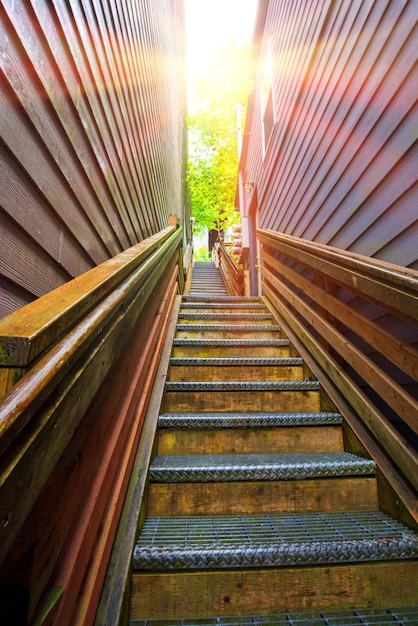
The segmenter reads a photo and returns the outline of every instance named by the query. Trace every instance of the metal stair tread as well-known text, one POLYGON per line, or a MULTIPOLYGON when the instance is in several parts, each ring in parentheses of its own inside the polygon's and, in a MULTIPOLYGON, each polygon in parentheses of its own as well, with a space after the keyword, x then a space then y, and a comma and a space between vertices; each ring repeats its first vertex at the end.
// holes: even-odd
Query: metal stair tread
POLYGON ((312 391, 319 391, 321 384, 317 381, 273 381, 269 382, 249 381, 203 382, 185 381, 174 382, 169 381, 164 385, 167 392, 183 392, 187 391, 194 392, 198 391, 215 392, 252 391, 299 391, 303 392, 312 391))
POLYGON ((231 302, 230 304, 226 303, 206 302, 184 302, 182 299, 181 310, 186 309, 200 309, 198 310, 215 309, 221 310, 228 309, 237 310, 239 311, 243 309, 256 310, 263 310, 267 311, 266 307, 263 303, 249 302, 231 302))
POLYGON ((151 482, 177 483, 199 482, 269 481, 288 480, 306 480, 304 479, 350 476, 375 476, 376 466, 374 461, 343 452, 326 453, 224 454, 170 455, 162 455, 155 458, 149 469, 149 478, 151 482))
POLYGON ((305 412, 303 413, 176 413, 164 414, 159 416, 158 428, 167 429, 197 429, 201 430, 212 429, 257 428, 263 427, 304 426, 315 426, 342 425, 342 417, 340 413, 323 412, 311 413, 305 412))
POLYGON ((161 620, 131 620, 129 626, 355 626, 375 626, 389 623, 393 626, 418 626, 418 606, 412 607, 398 607, 356 608, 345 610, 331 611, 333 610, 283 613, 278 614, 231 617, 193 618, 183 619, 161 620))
POLYGON ((180 324, 175 325, 177 331, 197 332, 206 331, 210 332, 214 331, 225 332, 256 332, 267 332, 265 331, 277 332, 281 330, 280 325, 239 324, 234 325, 228 324, 180 324))
POLYGON ((182 302, 201 302, 210 301, 211 303, 218 302, 224 303, 227 302, 260 302, 260 298, 256 296, 231 296, 227 295, 223 296, 218 296, 215 300, 212 298, 209 299, 205 293, 198 295, 182 295, 182 302))
POLYGON ((269 313, 206 313, 202 312, 196 313, 184 312, 180 312, 178 316, 178 320, 226 320, 230 319, 245 320, 272 320, 273 316, 269 313))
POLYGON ((290 341, 287 339, 248 339, 208 338, 192 339, 194 338, 175 338, 173 344, 175 346, 211 346, 218 347, 222 346, 229 347, 239 346, 258 347, 286 347, 290 346, 290 341))
POLYGON ((134 550, 133 565, 135 569, 158 569, 170 570, 227 568, 282 567, 408 559, 418 559, 418 536, 405 526, 378 511, 351 511, 338 513, 316 513, 237 516, 228 516, 147 518, 134 550))
POLYGON ((170 359, 170 366, 242 366, 299 366, 303 365, 303 359, 299 357, 227 357, 174 357, 170 359))

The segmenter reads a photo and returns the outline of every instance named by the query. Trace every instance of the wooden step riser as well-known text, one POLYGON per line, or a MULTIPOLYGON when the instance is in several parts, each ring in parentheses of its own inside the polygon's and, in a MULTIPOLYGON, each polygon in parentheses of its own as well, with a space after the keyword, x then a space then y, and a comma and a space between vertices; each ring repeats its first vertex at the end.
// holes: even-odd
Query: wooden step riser
POLYGON ((201 391, 191 392, 169 392, 165 394, 164 403, 164 411, 181 413, 194 412, 268 412, 272 410, 283 412, 295 412, 302 411, 311 412, 320 411, 320 393, 316 391, 244 391, 210 392, 201 391))
POLYGON ((270 319, 257 320, 249 319, 241 319, 237 316, 232 316, 228 319, 194 319, 196 320, 185 319, 180 316, 178 320, 178 324, 194 325, 192 324, 205 325, 212 325, 218 323, 224 325, 251 325, 258 326, 261 324, 265 326, 277 325, 275 321, 270 319))
POLYGON ((169 380, 172 381, 220 382, 225 381, 261 381, 265 382, 270 381, 303 381, 304 377, 303 366, 246 366, 242 367, 236 366, 171 366, 169 372, 169 380))
POLYGON ((268 314, 271 312, 266 308, 255 308, 250 306, 246 307, 232 308, 217 308, 214 304, 214 306, 202 308, 204 307, 197 308, 193 307, 181 308, 179 313, 188 313, 199 314, 203 312, 206 313, 219 313, 231 315, 231 316, 243 314, 252 314, 256 313, 260 314, 268 314))
MULTIPOLYGON (((197 339, 255 339, 253 338, 262 339, 277 339, 284 338, 280 331, 272 331, 268 330, 256 331, 256 333, 249 331, 235 330, 229 325, 227 330, 222 330, 221 323, 218 329, 214 330, 178 330, 176 333, 176 338, 186 339, 184 338, 197 339)), ((182 323, 182 326, 192 325, 182 323)))
POLYGON ((249 358, 255 355, 261 358, 287 358, 291 356, 291 351, 289 346, 261 346, 257 347, 235 346, 192 346, 174 346, 172 354, 174 358, 212 358, 216 357, 221 358, 249 358))
POLYGON ((291 612, 338 610, 351 607, 384 606, 412 606, 418 603, 418 561, 403 562, 351 564, 336 566, 323 566, 296 568, 240 570, 227 570, 203 572, 171 573, 134 573, 132 578, 131 619, 169 619, 283 613, 291 612))
POLYGON ((191 284, 190 292, 193 296, 193 292, 198 294, 203 293, 219 295, 223 294, 227 295, 227 291, 222 283, 215 283, 209 288, 205 285, 206 281, 199 282, 195 281, 191 284))
POLYGON ((160 429, 158 433, 158 454, 163 455, 245 453, 302 453, 307 451, 314 452, 328 452, 343 451, 343 443, 342 430, 340 426, 320 426, 316 427, 306 426, 297 427, 247 428, 203 430, 188 430, 160 429))
POLYGON ((375 477, 347 477, 345 478, 329 478, 288 481, 276 481, 200 483, 150 483, 147 515, 151 517, 162 516, 166 517, 185 515, 238 515, 268 513, 334 512, 360 510, 367 510, 378 507, 377 486, 375 477))

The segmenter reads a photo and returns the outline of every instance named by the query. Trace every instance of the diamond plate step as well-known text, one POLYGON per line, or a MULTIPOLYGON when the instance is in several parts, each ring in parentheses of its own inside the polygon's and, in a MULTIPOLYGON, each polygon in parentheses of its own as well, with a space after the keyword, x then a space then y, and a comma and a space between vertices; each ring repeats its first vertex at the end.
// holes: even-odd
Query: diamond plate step
POLYGON ((285 515, 222 516, 198 517, 147 518, 134 550, 133 567, 137 570, 172 570, 258 568, 282 567, 403 560, 418 558, 418 537, 406 527, 378 511, 362 511, 364 512, 316 513, 285 515))
POLYGON ((288 392, 297 391, 304 392, 320 390, 320 384, 316 381, 302 381, 290 382, 286 381, 272 382, 248 382, 244 381, 232 382, 178 382, 167 382, 164 389, 168 392, 234 392, 253 391, 251 392, 264 391, 280 391, 288 392))
POLYGON ((244 309, 253 310, 266 310, 265 305, 261 303, 251 302, 231 302, 230 304, 226 303, 218 302, 185 302, 183 297, 181 306, 181 310, 193 309, 204 310, 209 310, 213 309, 220 310, 226 310, 239 311, 244 309))
POLYGON ((225 338, 217 337, 213 338, 201 337, 200 338, 186 337, 182 338, 176 337, 173 343, 173 356, 183 357, 191 355, 195 357, 208 357, 210 354, 218 357, 239 357, 243 355, 254 354, 265 357, 286 357, 290 356, 290 341, 287 339, 278 339, 260 338, 256 339, 234 338, 225 338))
POLYGON ((356 608, 348 610, 336 611, 329 610, 299 613, 286 613, 256 616, 200 618, 169 620, 147 620, 143 621, 137 620, 132 620, 129 626, 356 626, 380 626, 388 624, 395 626, 418 626, 418 605, 413 607, 369 608, 356 608))
POLYGON ((280 332, 280 326, 275 324, 269 325, 243 324, 230 325, 224 324, 181 324, 182 323, 176 325, 176 330, 179 332, 213 332, 213 331, 225 333, 236 332, 243 333, 280 332))
POLYGON ((243 357, 199 358, 193 358, 184 357, 180 358, 170 358, 170 365, 175 366, 212 366, 223 367, 228 366, 237 367, 260 366, 299 366, 303 365, 303 361, 301 357, 287 358, 261 358, 243 357))
POLYGON ((260 298, 255 296, 249 296, 245 297, 239 296, 219 296, 215 298, 208 298, 208 296, 203 293, 200 295, 192 295, 182 296, 182 302, 205 302, 209 301, 213 304, 214 303, 249 303, 256 302, 260 303, 260 298))
POLYGON ((200 312, 196 313, 180 312, 178 316, 178 320, 185 320, 196 321, 200 320, 217 321, 237 320, 238 321, 258 322, 262 321, 273 320, 273 316, 268 313, 208 313, 200 312))
POLYGON ((163 412, 185 412, 189 411, 206 412, 268 412, 273 405, 278 412, 312 412, 320 410, 320 384, 316 381, 290 381, 254 382, 250 381, 196 382, 166 382, 163 412))
POLYGON ((188 414, 183 413, 177 414, 173 413, 160 416, 159 421, 157 455, 177 454, 217 454, 274 453, 331 452, 344 451, 341 415, 334 413, 207 413, 195 413, 188 414))
POLYGON ((279 427, 315 426, 342 425, 342 417, 339 413, 321 412, 318 413, 235 413, 237 414, 214 413, 162 414, 159 418, 159 428, 164 429, 188 429, 192 428, 201 430, 220 429, 279 427))
POLYGON ((181 338, 175 338, 173 344, 175 346, 204 346, 225 347, 246 347, 250 348, 271 347, 289 347, 291 342, 287 339, 278 339, 274 340, 264 339, 220 339, 203 339, 181 338))
POLYGON ((303 480, 317 478, 351 476, 367 476, 374 475, 376 471, 375 463, 371 460, 358 457, 349 453, 337 452, 333 453, 275 454, 230 454, 208 455, 180 455, 157 456, 150 467, 149 472, 149 479, 153 482, 175 483, 204 482, 259 481, 274 481, 303 480))

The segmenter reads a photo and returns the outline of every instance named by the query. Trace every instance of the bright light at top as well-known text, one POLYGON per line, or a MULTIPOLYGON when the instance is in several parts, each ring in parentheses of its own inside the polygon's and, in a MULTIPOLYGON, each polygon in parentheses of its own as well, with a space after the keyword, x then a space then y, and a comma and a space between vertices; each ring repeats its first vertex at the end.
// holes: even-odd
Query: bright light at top
POLYGON ((232 40, 238 43, 250 42, 253 32, 255 16, 258 0, 210 0, 185 0, 187 60, 187 67, 189 88, 195 77, 207 68, 210 60, 217 50, 232 40))

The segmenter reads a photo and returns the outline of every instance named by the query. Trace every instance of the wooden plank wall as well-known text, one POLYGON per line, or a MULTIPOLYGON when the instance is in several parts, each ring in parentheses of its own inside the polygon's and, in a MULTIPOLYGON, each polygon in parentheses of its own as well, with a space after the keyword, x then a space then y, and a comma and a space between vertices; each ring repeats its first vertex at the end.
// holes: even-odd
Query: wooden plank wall
POLYGON ((181 217, 183 213, 185 136, 184 17, 182 0, 70 0, 66 2, 42 0, 3 0, 0 7, 0 130, 0 318, 14 310, 166 227, 170 213, 181 217))
MULTIPOLYGON (((255 104, 252 118, 246 121, 246 162, 241 164, 246 180, 255 183, 259 213, 259 226, 330 245, 418 270, 417 147, 418 33, 418 3, 414 0, 325 0, 321 2, 314 0, 261 0, 255 43, 260 49, 255 76, 255 104), (264 156, 262 151, 261 92, 269 73, 265 68, 270 48, 275 122, 264 156)), ((252 200, 250 194, 244 194, 249 207, 252 200)))

